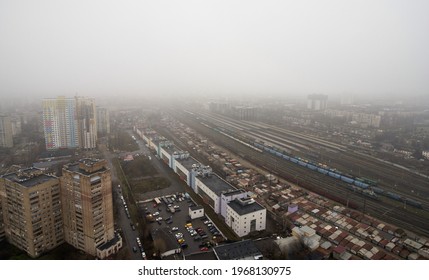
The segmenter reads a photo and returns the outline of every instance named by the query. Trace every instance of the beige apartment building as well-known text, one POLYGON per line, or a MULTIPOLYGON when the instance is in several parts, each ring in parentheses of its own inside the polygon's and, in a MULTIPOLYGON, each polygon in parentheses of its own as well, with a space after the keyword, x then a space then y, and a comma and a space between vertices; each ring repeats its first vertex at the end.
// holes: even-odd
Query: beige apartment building
POLYGON ((29 168, 5 175, 0 178, 0 213, 2 213, 0 220, 0 238, 1 240, 2 230, 7 241, 25 252, 32 257, 37 257, 46 252, 51 250, 64 242, 64 238, 59 178, 43 174, 41 170, 34 168, 29 168))
POLYGON ((63 167, 63 174, 61 178, 61 191, 65 241, 80 250, 100 258, 104 258, 111 254, 116 253, 122 246, 122 240, 120 236, 115 234, 114 227, 112 193, 111 175, 105 160, 93 159, 83 159, 78 162, 69 164, 63 167))

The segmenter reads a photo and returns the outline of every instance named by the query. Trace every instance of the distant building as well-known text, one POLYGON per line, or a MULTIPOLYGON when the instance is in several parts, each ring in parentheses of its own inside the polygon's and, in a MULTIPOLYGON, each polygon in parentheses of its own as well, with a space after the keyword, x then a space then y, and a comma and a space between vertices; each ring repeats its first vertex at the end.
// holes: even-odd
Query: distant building
POLYGON ((22 125, 21 118, 13 117, 15 118, 11 118, 12 131, 12 135, 15 136, 16 136, 22 133, 22 125))
MULTIPOLYGON (((2 198, 1 194, 0 195, 0 242, 4 240, 5 236, 5 226, 3 217, 2 204, 2 198)), ((0 188, 0 193, 1 193, 1 187, 0 188)))
POLYGON ((308 96, 307 105, 307 109, 314 111, 324 111, 327 107, 327 101, 328 97, 327 95, 319 94, 313 94, 308 96))
POLYGON ((258 107, 246 106, 233 106, 231 109, 231 116, 239 120, 248 120, 250 121, 258 119, 257 118, 258 107))
POLYGON ((227 112, 228 111, 229 111, 230 106, 228 103, 224 102, 223 102, 211 101, 213 102, 209 102, 208 107, 211 112, 218 113, 222 113, 222 114, 227 112))
POLYGON ((103 258, 109 255, 117 252, 122 245, 122 241, 120 237, 115 235, 114 228, 111 175, 110 171, 105 160, 91 159, 83 159, 76 163, 65 165, 63 169, 63 175, 61 178, 61 192, 63 203, 64 231, 66 242, 79 249, 89 254, 103 258))
POLYGON ((94 99, 79 97, 72 98, 60 97, 56 98, 43 99, 43 122, 46 150, 53 150, 63 148, 78 148, 91 149, 96 148, 97 132, 95 106, 94 99))
POLYGON ((110 133, 110 121, 109 110, 105 108, 99 107, 97 107, 97 132, 100 134, 105 135, 110 133))
POLYGON ((13 133, 11 120, 9 116, 0 115, 0 147, 6 148, 10 148, 13 147, 13 133))
POLYGON ((39 169, 31 168, 8 174, 0 178, 0 190, 2 219, 0 219, 0 228, 3 223, 3 232, 8 242, 22 250, 32 257, 37 257, 46 252, 49 251, 64 242, 62 211, 60 199, 60 184, 58 178, 44 174, 39 169))
POLYGON ((356 122, 359 125, 364 128, 370 127, 379 128, 381 123, 381 116, 373 114, 361 113, 354 113, 352 116, 352 122, 356 122))
POLYGON ((52 150, 62 148, 75 148, 79 147, 78 130, 76 119, 76 111, 75 100, 72 98, 59 97, 57 98, 44 99, 42 104, 43 106, 43 122, 46 150, 52 150))
POLYGON ((76 112, 78 128, 79 144, 80 148, 88 149, 92 149, 96 148, 97 140, 96 110, 95 103, 94 99, 81 97, 75 97, 76 103, 76 112))
POLYGON ((227 214, 225 220, 226 224, 240 237, 246 236, 250 233, 257 231, 265 230, 266 226, 266 209, 258 203, 252 198, 242 198, 231 201, 227 206, 227 214))

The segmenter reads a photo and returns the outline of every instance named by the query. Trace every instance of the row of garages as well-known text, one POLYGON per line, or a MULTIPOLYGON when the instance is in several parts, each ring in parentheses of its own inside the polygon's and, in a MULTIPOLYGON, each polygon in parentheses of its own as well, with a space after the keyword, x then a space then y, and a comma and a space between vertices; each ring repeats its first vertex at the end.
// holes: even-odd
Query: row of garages
POLYGON ((206 204, 210 205, 214 212, 221 216, 229 227, 240 237, 245 236, 252 232, 257 231, 265 230, 266 224, 266 209, 253 199, 249 197, 248 193, 244 190, 238 189, 227 182, 212 172, 211 168, 200 163, 190 156, 189 152, 180 150, 169 140, 164 137, 159 135, 154 130, 134 128, 134 130, 158 156, 160 160, 164 161, 176 174, 192 188, 194 192, 201 196, 206 204))

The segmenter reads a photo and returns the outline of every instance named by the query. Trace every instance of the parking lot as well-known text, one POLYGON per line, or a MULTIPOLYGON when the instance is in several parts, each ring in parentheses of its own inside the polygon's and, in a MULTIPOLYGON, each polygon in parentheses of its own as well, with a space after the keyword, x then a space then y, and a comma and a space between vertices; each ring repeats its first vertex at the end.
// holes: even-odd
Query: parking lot
POLYGON ((185 255, 193 254, 198 252, 211 250, 211 244, 223 241, 223 237, 215 225, 204 215, 203 217, 191 220, 189 216, 189 207, 195 206, 194 202, 182 193, 175 193, 177 194, 166 195, 162 197, 158 197, 156 203, 154 199, 139 206, 144 209, 150 230, 154 230, 163 228, 167 230, 168 234, 174 237, 169 239, 174 240, 176 248, 182 248, 185 255))

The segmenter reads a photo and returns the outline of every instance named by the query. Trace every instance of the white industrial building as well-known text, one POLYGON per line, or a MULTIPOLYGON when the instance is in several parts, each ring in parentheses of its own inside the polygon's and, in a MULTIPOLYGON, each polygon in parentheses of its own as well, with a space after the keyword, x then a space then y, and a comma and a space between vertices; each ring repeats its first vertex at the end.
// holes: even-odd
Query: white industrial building
POLYGON ((244 198, 248 197, 248 192, 244 190, 240 189, 237 189, 227 192, 221 194, 221 216, 225 218, 226 218, 227 214, 227 204, 235 199, 240 198, 244 198))
POLYGON ((204 202, 209 205, 214 209, 215 213, 220 214, 221 212, 221 194, 225 192, 231 191, 236 189, 235 188, 215 174, 209 174, 198 175, 195 179, 195 183, 196 193, 202 197, 204 202))
MULTIPOLYGON (((146 142, 151 149, 155 150, 161 160, 162 160, 203 199, 206 204, 213 208, 214 212, 221 215, 238 236, 244 236, 254 231, 264 230, 266 226, 266 209, 249 197, 249 193, 244 190, 236 188, 212 172, 212 169, 208 166, 203 165, 189 155, 189 152, 179 150, 172 142, 161 136, 151 129, 143 129, 135 128, 135 132, 146 142)), ((198 217, 205 210, 200 206, 202 208, 188 210, 191 217, 198 217)))
POLYGON ((258 231, 265 230, 266 226, 266 209, 258 203, 252 198, 246 197, 248 198, 239 198, 232 201, 227 205, 227 213, 225 221, 228 226, 240 237, 245 236, 252 232, 258 231))
POLYGON ((179 175, 180 178, 186 182, 188 186, 190 186, 195 192, 195 173, 193 170, 194 167, 200 164, 198 161, 191 157, 186 157, 180 158, 180 157, 175 160, 175 163, 173 167, 174 172, 179 175))

